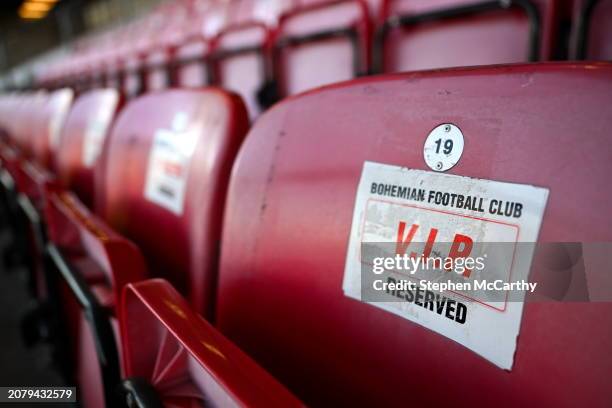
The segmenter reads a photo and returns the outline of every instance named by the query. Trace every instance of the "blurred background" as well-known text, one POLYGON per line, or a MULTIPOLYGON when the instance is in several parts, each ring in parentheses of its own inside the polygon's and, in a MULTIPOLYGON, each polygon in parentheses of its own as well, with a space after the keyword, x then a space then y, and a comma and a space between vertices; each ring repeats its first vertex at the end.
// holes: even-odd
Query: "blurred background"
POLYGON ((140 15, 161 2, 161 0, 0 0, 0 88, 18 87, 29 82, 32 69, 36 64, 60 58, 68 52, 72 41, 81 35, 96 32, 119 25, 140 15))

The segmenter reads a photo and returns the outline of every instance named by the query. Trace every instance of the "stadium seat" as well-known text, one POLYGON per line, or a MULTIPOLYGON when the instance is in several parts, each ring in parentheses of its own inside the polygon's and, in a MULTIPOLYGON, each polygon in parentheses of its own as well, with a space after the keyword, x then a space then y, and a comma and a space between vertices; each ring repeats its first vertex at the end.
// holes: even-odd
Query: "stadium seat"
MULTIPOLYGON (((96 406, 96 402, 114 397, 107 387, 116 385, 119 379, 119 364, 113 336, 118 336, 116 319, 109 322, 106 315, 109 309, 114 316, 119 292, 125 283, 144 278, 144 264, 136 248, 100 222, 91 211, 94 204, 94 171, 99 164, 98 159, 110 127, 121 102, 118 90, 109 88, 89 91, 77 98, 63 125, 53 160, 55 173, 48 172, 36 166, 27 166, 24 171, 39 195, 29 197, 45 204, 35 206, 36 214, 29 217, 29 226, 36 234, 31 256, 36 259, 34 268, 35 286, 40 304, 29 316, 47 316, 44 323, 50 332, 47 339, 52 341, 63 370, 68 373, 77 370, 77 379, 88 406, 96 406), (94 331, 96 340, 106 338, 99 346, 103 352, 100 359, 105 388, 96 367, 96 345, 90 331, 94 331)), ((35 323, 36 319, 26 319, 35 323)))
POLYGON ((580 0, 574 2, 573 30, 571 41, 571 58, 579 60, 612 60, 612 27, 609 22, 612 17, 612 2, 608 0, 580 0))
POLYGON ((188 36, 189 30, 188 26, 187 11, 180 7, 174 7, 164 15, 165 25, 155 35, 155 39, 152 43, 151 49, 145 52, 144 67, 144 85, 147 92, 165 89, 176 85, 176 81, 174 69, 172 63, 176 49, 184 40, 188 36))
POLYGON ((274 39, 273 62, 277 96, 281 98, 320 86, 351 79, 368 73, 370 57, 370 38, 371 32, 368 5, 360 0, 340 0, 340 1, 312 3, 288 12, 282 16, 274 39))
MULTIPOLYGON (((98 165, 97 160, 111 123, 120 104, 119 90, 111 89, 100 89, 87 92, 78 97, 70 110, 67 114, 58 108, 56 115, 60 119, 50 119, 38 126, 44 128, 55 126, 60 128, 52 155, 52 171, 28 160, 21 161, 20 170, 20 194, 18 201, 21 211, 19 217, 24 219, 21 228, 29 231, 26 255, 30 272, 30 278, 39 303, 38 311, 49 308, 50 302, 65 303, 56 296, 57 285, 48 282, 49 277, 44 262, 46 247, 48 242, 46 208, 48 204, 47 190, 51 189, 72 190, 81 201, 91 209, 94 204, 94 168, 98 165), (62 123, 45 124, 62 119, 62 123)), ((52 220, 56 230, 66 230, 65 226, 56 220, 52 220)), ((80 241, 76 237, 72 236, 77 245, 80 241)), ((47 137, 44 133, 34 137, 47 137)), ((44 324, 55 324, 53 321, 44 324)))
MULTIPOLYGON (((309 405, 399 405, 468 407, 477 405, 610 406, 612 402, 607 376, 612 368, 606 355, 612 347, 612 306, 609 302, 567 303, 557 301, 525 302, 518 337, 498 338, 499 325, 474 340, 475 333, 464 333, 474 341, 489 341, 495 354, 502 343, 516 341, 510 364, 503 369, 451 339, 399 315, 383 310, 384 304, 364 302, 343 293, 346 266, 357 242, 349 243, 354 219, 360 220, 363 209, 356 205, 356 191, 369 161, 398 172, 415 172, 431 179, 430 188, 446 189, 438 178, 453 178, 453 188, 460 188, 459 178, 483 179, 528 185, 532 194, 545 188, 550 192, 539 232, 538 242, 603 242, 612 240, 612 226, 607 215, 612 205, 608 176, 612 169, 612 149, 603 130, 612 126, 612 117, 599 108, 612 104, 612 64, 554 63, 435 71, 376 77, 326 88, 286 100, 261 117, 250 131, 234 167, 225 210, 216 315, 218 329, 309 405), (424 161, 424 144, 429 133, 442 124, 454 124, 465 136, 464 155, 447 174, 433 173, 424 161)), ((439 324, 446 318, 414 305, 416 316, 439 324)), ((470 313, 489 308, 470 302, 470 313)), ((571 264, 560 266, 567 274, 571 264)), ((598 271, 587 271, 587 280, 598 271)))
POLYGON ((216 89, 201 90, 168 90, 145 95, 129 103, 117 120, 100 159, 102 163, 102 175, 95 187, 103 192, 95 195, 102 198, 99 211, 104 219, 95 216, 69 192, 47 193, 47 215, 51 240, 47 250, 51 266, 63 278, 58 285, 66 299, 76 298, 83 312, 74 313, 75 303, 63 305, 70 325, 69 332, 78 345, 76 358, 79 383, 90 407, 117 404, 115 387, 118 383, 119 368, 117 362, 122 350, 116 343, 116 321, 107 319, 104 310, 118 311, 117 296, 124 284, 144 278, 145 272, 153 276, 162 275, 162 271, 201 308, 211 307, 216 276, 216 248, 220 233, 220 220, 231 164, 247 128, 246 110, 239 98, 216 89), (120 236, 115 230, 136 242, 146 258, 142 260, 136 247, 120 236))
POLYGON ((278 18, 283 11, 292 7, 295 3, 290 0, 272 0, 264 3, 252 1, 236 2, 237 6, 230 12, 230 16, 224 28, 219 32, 214 40, 212 60, 215 84, 238 93, 246 103, 250 118, 255 119, 263 109, 258 99, 258 94, 264 86, 271 75, 268 56, 272 35, 271 29, 276 25, 278 18))
POLYGON ((32 115, 39 118, 33 122, 31 128, 33 144, 33 156, 20 161, 17 171, 18 189, 24 196, 22 200, 27 199, 28 203, 22 202, 28 209, 23 208, 25 214, 31 213, 31 221, 42 221, 46 185, 53 184, 76 192, 79 197, 88 207, 92 208, 94 200, 93 192, 94 168, 105 137, 119 105, 120 100, 118 91, 113 89, 88 91, 77 99, 72 108, 71 104, 73 93, 69 90, 56 91, 49 95, 49 100, 37 115, 35 110, 32 115))
POLYGON ((408 71, 437 68, 549 60, 552 56, 556 39, 558 4, 556 0, 533 0, 472 2, 464 0, 386 0, 383 5, 382 20, 378 26, 374 41, 374 73, 408 71))
POLYGON ((0 275, 11 309, 0 320, 8 341, 20 330, 22 347, 1 343, 0 368, 22 384, 76 386, 76 404, 85 408, 363 406, 612 408, 612 274, 606 260, 612 252, 610 108, 612 104, 612 0, 139 0, 130 5, 98 1, 71 8, 54 0, 26 0, 6 15, 8 41, 27 28, 25 44, 0 43, 0 203, 0 275), (484 257, 485 271, 467 267, 455 275, 446 267, 404 272, 386 262, 403 254, 410 259, 484 257), (474 290, 439 286, 464 283, 496 285, 474 290), (524 289, 497 290, 497 282, 522 284, 524 289), (37 55, 36 38, 54 48, 37 55), (29 356, 45 365, 24 364, 29 356), (30 289, 23 299, 17 289, 30 289))
MULTIPOLYGON (((74 304, 65 306, 71 325, 70 332, 79 345, 76 357, 79 383, 92 407, 116 397, 112 391, 117 381, 117 370, 112 363, 122 352, 110 335, 116 333, 114 321, 110 325, 100 310, 117 310, 116 294, 126 282, 140 280, 145 276, 144 267, 139 267, 139 252, 113 231, 121 232, 138 244, 146 258, 148 274, 158 275, 163 268, 184 293, 189 293, 187 282, 198 282, 200 290, 190 291, 195 303, 202 307, 204 303, 211 305, 215 279, 216 247, 218 240, 225 188, 234 156, 246 131, 246 113, 240 100, 219 90, 210 89, 198 91, 182 90, 162 91, 145 95, 132 101, 117 119, 100 160, 102 173, 96 184, 96 198, 101 198, 100 213, 107 223, 95 216, 70 193, 49 194, 47 213, 52 244, 48 250, 54 269, 60 273, 85 312, 80 314, 73 312, 74 304), (107 246, 113 240, 120 241, 112 246, 118 253, 114 262, 107 246), (96 316, 90 328, 82 316, 96 316), (97 352, 99 364, 95 363, 95 344, 105 344, 97 352), (167 248, 172 242, 181 252, 167 248), (111 273, 112 279, 101 279, 111 273)), ((74 155, 67 150, 66 154, 74 162, 74 155)))
POLYGON ((215 40, 213 59, 215 83, 224 88, 232 90, 240 94, 247 106, 250 118, 254 119, 262 111, 257 99, 258 91, 263 87, 266 80, 266 52, 269 42, 269 31, 265 25, 257 22, 253 22, 235 26, 231 26, 221 32, 215 40))
POLYGON ((44 225, 41 219, 44 203, 44 190, 47 184, 53 180, 54 158, 58 147, 61 130, 73 100, 74 92, 70 89, 65 88, 51 92, 37 103, 25 103, 21 107, 19 121, 16 127, 16 142, 19 149, 17 155, 7 165, 7 169, 14 183, 16 205, 10 205, 18 211, 10 216, 15 219, 14 240, 15 247, 14 251, 22 254, 29 273, 30 281, 38 294, 42 293, 35 287, 41 274, 41 263, 45 240, 44 225))
POLYGON ((173 63, 176 82, 179 87, 195 88, 209 85, 213 83, 213 69, 210 57, 212 41, 219 32, 232 21, 232 15, 239 2, 194 2, 191 11, 193 15, 188 21, 184 40, 176 49, 173 63))
POLYGON ((198 35, 192 37, 185 41, 182 45, 178 47, 174 55, 175 72, 176 82, 179 87, 188 88, 192 88, 203 87, 209 85, 211 76, 208 60, 209 48, 209 42, 198 35))
MULTIPOLYGON (((48 185, 54 182, 55 155, 58 151, 61 131, 72 102, 74 92, 70 89, 61 89, 52 92, 45 96, 32 94, 25 97, 19 107, 19 115, 14 120, 13 132, 15 145, 3 150, 3 168, 7 173, 2 176, 3 194, 10 222, 12 237, 12 243, 8 251, 11 256, 7 263, 25 267, 27 281, 40 306, 49 299, 49 291, 44 278, 44 257, 46 241, 46 232, 43 214, 44 208, 45 191, 48 185)), ((26 313, 22 321, 22 327, 26 343, 31 344, 42 337, 34 330, 38 326, 39 306, 26 313)))
POLYGON ((31 125, 37 121, 47 97, 45 92, 39 92, 16 95, 7 99, 5 110, 4 109, 1 125, 3 129, 5 137, 3 141, 6 146, 10 146, 24 156, 31 156, 32 152, 32 147, 29 129, 31 125))
POLYGON ((4 264, 8 267, 30 263, 27 257, 28 242, 25 230, 24 220, 20 211, 18 196, 25 188, 22 173, 22 162, 32 155, 32 128, 41 118, 44 105, 48 96, 43 92, 16 95, 7 99, 2 114, 1 122, 3 137, 0 147, 0 159, 2 167, 0 171, 0 189, 2 197, 2 211, 5 216, 9 229, 14 239, 4 254, 4 264))
POLYGON ((167 278, 181 293, 188 294, 200 310, 211 309, 215 285, 217 252, 226 187, 234 157, 248 128, 248 121, 243 104, 238 97, 213 88, 202 90, 168 90, 144 95, 126 106, 116 122, 102 158, 105 167, 101 184, 103 201, 100 206, 100 214, 112 228, 137 244, 145 256, 151 276, 167 278))
POLYGON ((38 98, 30 94, 25 94, 5 96, 0 119, 2 138, 0 145, 0 162, 2 166, 0 170, 0 190, 2 202, 2 211, 11 233, 15 238, 8 251, 4 252, 4 263, 6 267, 25 263, 24 255, 27 247, 27 240, 21 224, 22 219, 18 217, 19 211, 17 196, 21 184, 20 169, 21 163, 26 155, 31 154, 31 147, 28 143, 26 114, 25 106, 29 106, 36 111, 40 109, 45 97, 40 92, 38 98))
POLYGON ((123 384, 131 401, 138 401, 140 406, 190 407, 203 406, 288 407, 304 406, 271 376, 263 370, 250 358, 225 338, 208 322, 192 311, 189 305, 168 282, 156 279, 126 286, 124 294, 122 326, 126 377, 123 384))
POLYGON ((114 88, 92 90, 85 93, 77 98, 64 123, 60 138, 55 161, 55 168, 58 181, 62 187, 74 192, 82 203, 90 209, 94 209, 94 175, 105 140, 116 114, 122 103, 120 92, 114 88))
POLYGON ((46 277, 50 293, 54 296, 53 305, 62 316, 64 325, 58 326, 66 331, 62 336, 61 350, 64 364, 74 364, 69 370, 74 370, 83 405, 90 407, 117 406, 122 399, 116 388, 120 380, 120 364, 121 348, 119 344, 120 335, 118 325, 121 289, 128 283, 145 279, 145 265, 141 253, 135 245, 120 236, 81 203, 73 193, 49 186, 46 193, 47 201, 45 217, 47 221, 50 243, 46 248, 48 260, 46 277))
POLYGON ((31 210, 42 211, 45 183, 53 179, 55 164, 54 158, 58 151, 62 129, 74 98, 73 89, 65 88, 51 92, 40 104, 26 104, 21 112, 26 115, 19 118, 20 122, 18 133, 22 134, 17 142, 20 147, 21 159, 15 169, 13 178, 17 180, 17 188, 21 196, 21 204, 32 208, 30 209, 23 208, 25 215, 30 214, 31 210))

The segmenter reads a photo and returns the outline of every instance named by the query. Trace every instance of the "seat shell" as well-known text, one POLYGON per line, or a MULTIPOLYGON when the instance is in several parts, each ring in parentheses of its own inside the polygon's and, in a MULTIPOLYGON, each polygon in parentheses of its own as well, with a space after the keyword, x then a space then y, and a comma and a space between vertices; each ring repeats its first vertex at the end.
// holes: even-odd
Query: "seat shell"
MULTIPOLYGON (((431 71, 367 78, 323 88, 284 101, 265 114, 251 130, 234 167, 225 213, 218 295, 217 320, 219 329, 308 404, 399 404, 471 406, 484 403, 497 406, 536 405, 571 406, 581 404, 604 407, 612 403, 606 379, 612 364, 606 353, 612 346, 612 308, 610 303, 526 303, 512 371, 504 371, 455 342, 400 317, 343 296, 342 284, 356 191, 365 160, 427 171, 423 158, 423 144, 430 131, 441 123, 454 123, 465 134, 465 148, 462 158, 449 174, 539 186, 551 189, 539 236, 540 242, 610 242, 612 225, 607 214, 612 205, 608 179, 612 150, 607 140, 611 117, 600 109, 611 104, 612 65, 559 63, 431 71)), ((597 276, 587 270, 587 280, 597 276)))

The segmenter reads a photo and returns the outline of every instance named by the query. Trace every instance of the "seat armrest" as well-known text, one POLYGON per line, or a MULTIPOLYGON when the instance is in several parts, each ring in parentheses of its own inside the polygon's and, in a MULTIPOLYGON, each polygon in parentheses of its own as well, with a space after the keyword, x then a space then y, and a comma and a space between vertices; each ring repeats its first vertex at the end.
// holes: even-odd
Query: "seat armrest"
POLYGON ((204 400, 225 406, 304 406, 301 402, 282 385, 214 327, 191 309, 187 302, 167 281, 160 279, 151 279, 126 286, 123 293, 121 322, 125 369, 127 377, 145 379, 155 388, 162 401, 170 401, 174 398, 189 398, 204 400))

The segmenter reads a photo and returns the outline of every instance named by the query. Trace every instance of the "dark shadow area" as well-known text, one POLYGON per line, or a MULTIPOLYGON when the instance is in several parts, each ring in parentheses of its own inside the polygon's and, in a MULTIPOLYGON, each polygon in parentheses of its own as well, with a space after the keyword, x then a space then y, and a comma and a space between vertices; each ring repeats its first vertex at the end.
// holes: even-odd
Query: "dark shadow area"
MULTIPOLYGON (((8 270, 5 265, 0 264, 0 386, 64 386, 62 378, 52 365, 51 350, 49 345, 40 343, 28 348, 24 343, 21 332, 21 321, 25 313, 35 305, 35 301, 28 292, 27 283, 24 270, 20 269, 8 270)), ((11 237, 3 230, 0 234, 0 247, 4 250, 11 237)))

